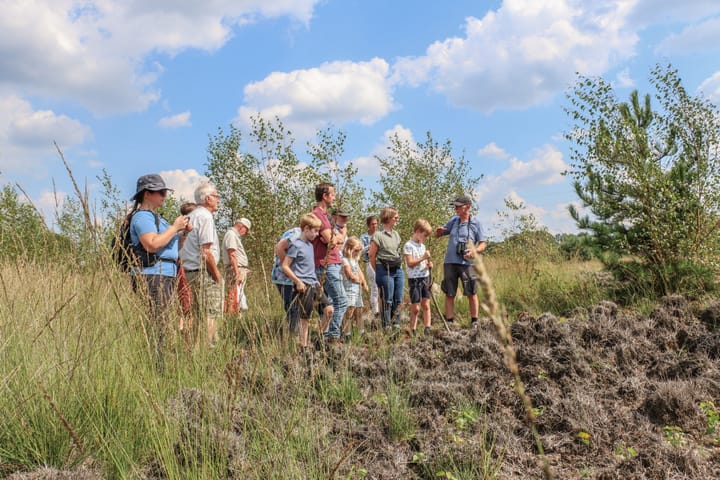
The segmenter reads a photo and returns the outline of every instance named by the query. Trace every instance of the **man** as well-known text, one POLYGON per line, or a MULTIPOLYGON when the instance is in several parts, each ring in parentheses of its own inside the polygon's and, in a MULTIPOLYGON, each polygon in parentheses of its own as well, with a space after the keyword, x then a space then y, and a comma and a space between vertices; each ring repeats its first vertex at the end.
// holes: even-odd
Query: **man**
POLYGON ((468 297, 472 328, 477 326, 479 308, 477 279, 473 269, 472 262, 475 255, 484 251, 487 245, 481 225, 477 219, 471 217, 471 207, 472 201, 469 196, 464 195, 457 198, 450 204, 454 207, 456 215, 451 218, 445 226, 437 228, 435 232, 436 237, 450 235, 444 262, 444 277, 442 283, 442 290, 446 294, 445 303, 445 313, 447 322, 454 322, 454 302, 457 291, 458 281, 462 280, 463 292, 468 297), (469 248, 472 241, 473 248, 469 248))
POLYGON ((315 199, 317 203, 312 213, 321 220, 320 234, 313 240, 314 256, 317 277, 322 285, 327 296, 331 299, 334 311, 332 319, 324 335, 328 343, 340 343, 342 322, 347 306, 347 302, 342 283, 340 250, 339 248, 344 242, 347 237, 347 226, 337 228, 332 225, 328 212, 335 200, 335 189, 332 183, 323 182, 317 185, 315 191, 315 199))
MULTIPOLYGON (((332 210, 332 220, 336 231, 339 232, 343 230, 347 232, 347 227, 349 215, 342 209, 337 208, 332 210)), ((342 264, 342 254, 345 244, 347 240, 347 233, 345 238, 342 243, 338 245, 338 248, 342 264)))
POLYGON ((202 183, 196 189, 194 195, 198 207, 187 215, 193 228, 188 234, 181 250, 180 255, 193 295, 194 318, 199 322, 204 318, 207 323, 208 339, 211 345, 215 345, 218 339, 217 330, 217 322, 222 318, 223 280, 218 265, 220 257, 220 250, 218 236, 213 217, 219 206, 219 197, 216 189, 211 183, 202 183))
POLYGON ((224 237, 222 250, 223 262, 225 269, 225 284, 227 292, 225 299, 225 313, 232 314, 237 314, 239 310, 243 311, 248 309, 247 302, 244 292, 248 270, 248 258, 242 242, 242 237, 248 233, 251 227, 251 223, 249 219, 245 218, 240 218, 234 222, 233 226, 228 230, 224 237))
POLYGON ((379 294, 375 278, 375 272, 369 260, 368 252, 371 240, 378 228, 378 220, 376 216, 368 216, 366 219, 367 232, 360 235, 360 239, 363 245, 362 258, 366 265, 366 282, 368 283, 370 290, 370 303, 373 314, 376 319, 379 318, 379 306, 378 302, 379 294))

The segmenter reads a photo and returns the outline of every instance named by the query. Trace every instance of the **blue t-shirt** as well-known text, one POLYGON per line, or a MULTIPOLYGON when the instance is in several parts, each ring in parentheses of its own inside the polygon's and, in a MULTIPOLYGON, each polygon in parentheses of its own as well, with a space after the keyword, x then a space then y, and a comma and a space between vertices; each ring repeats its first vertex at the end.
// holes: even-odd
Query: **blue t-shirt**
POLYGON ((314 252, 313 244, 302 239, 298 238, 290 244, 287 254, 293 261, 290 267, 292 271, 300 280, 309 285, 319 284, 315 271, 314 252))
POLYGON ((457 254, 457 248, 458 242, 468 242, 470 239, 476 246, 481 242, 486 241, 482 227, 478 220, 471 216, 467 222, 460 222, 458 215, 452 217, 444 227, 445 231, 443 235, 449 235, 449 240, 444 260, 445 264, 457 264, 470 265, 471 261, 466 260, 463 256, 457 254))
MULTIPOLYGON (((168 244, 155 253, 161 259, 154 265, 142 268, 134 267, 132 273, 137 273, 175 277, 177 273, 178 245, 178 235, 174 235, 168 244)), ((151 211, 145 210, 139 210, 133 214, 130 225, 130 234, 131 242, 136 245, 140 244, 139 237, 149 232, 162 233, 171 225, 160 216, 159 229, 156 225, 155 215, 151 211)))

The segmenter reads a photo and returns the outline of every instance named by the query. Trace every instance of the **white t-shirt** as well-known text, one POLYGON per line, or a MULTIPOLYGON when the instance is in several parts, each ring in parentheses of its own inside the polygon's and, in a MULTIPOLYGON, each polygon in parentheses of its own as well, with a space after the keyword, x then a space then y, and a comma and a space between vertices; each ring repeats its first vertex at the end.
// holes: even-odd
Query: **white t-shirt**
MULTIPOLYGON (((408 240, 403 247, 403 255, 409 255, 413 259, 417 259, 421 258, 425 255, 426 249, 424 244, 415 242, 412 240, 408 240)), ((407 269, 407 274, 408 278, 423 278, 429 275, 427 260, 424 260, 414 267, 409 267, 406 263, 407 269)))
POLYGON ((201 251, 200 246, 206 244, 211 244, 210 250, 217 265, 220 259, 220 254, 219 241, 213 217, 211 213, 203 206, 199 206, 188 215, 192 229, 188 234, 180 253, 183 266, 186 270, 200 270, 200 265, 201 251))

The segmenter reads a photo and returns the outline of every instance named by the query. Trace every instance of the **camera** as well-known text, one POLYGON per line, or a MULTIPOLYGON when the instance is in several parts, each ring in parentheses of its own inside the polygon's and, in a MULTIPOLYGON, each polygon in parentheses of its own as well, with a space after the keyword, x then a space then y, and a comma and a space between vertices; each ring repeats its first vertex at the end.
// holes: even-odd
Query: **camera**
POLYGON ((456 248, 456 252, 458 256, 464 257, 466 253, 467 247, 466 242, 458 242, 456 248))

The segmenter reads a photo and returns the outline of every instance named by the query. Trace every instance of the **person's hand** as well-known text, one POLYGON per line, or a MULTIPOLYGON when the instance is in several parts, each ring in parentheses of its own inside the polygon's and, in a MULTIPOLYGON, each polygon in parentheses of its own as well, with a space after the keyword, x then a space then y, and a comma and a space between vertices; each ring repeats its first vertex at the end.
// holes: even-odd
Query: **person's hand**
POLYGON ((435 237, 440 237, 444 233, 445 229, 444 227, 437 227, 435 231, 435 237))
POLYGON ((301 293, 305 292, 306 286, 301 280, 297 280, 295 283, 296 290, 301 293))
POLYGON ((366 292, 370 291, 369 290, 369 288, 366 282, 363 282, 363 287, 366 292))
POLYGON ((179 232, 186 229, 189 224, 189 220, 187 216, 183 215, 177 217, 173 223, 173 227, 179 232))
POLYGON ((431 258, 431 253, 428 251, 426 251, 424 257, 427 261, 428 260, 431 258))
POLYGON ((427 265, 429 269, 432 269, 433 267, 433 263, 429 261, 428 261, 427 265))

